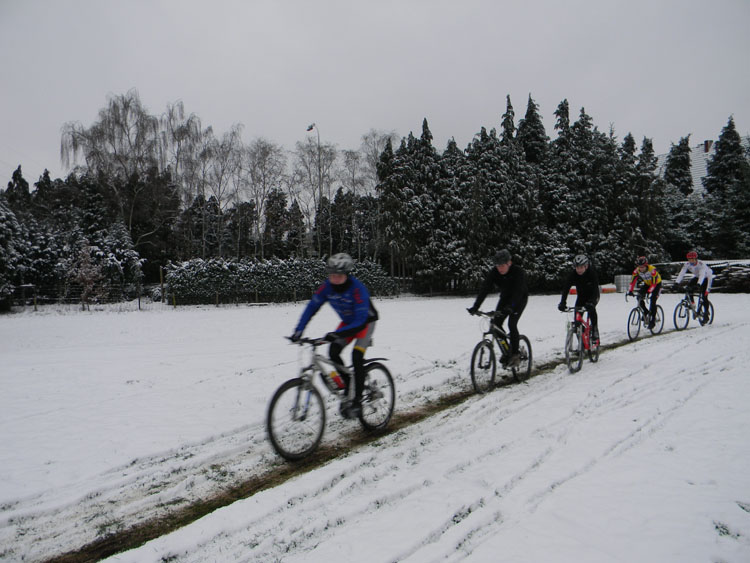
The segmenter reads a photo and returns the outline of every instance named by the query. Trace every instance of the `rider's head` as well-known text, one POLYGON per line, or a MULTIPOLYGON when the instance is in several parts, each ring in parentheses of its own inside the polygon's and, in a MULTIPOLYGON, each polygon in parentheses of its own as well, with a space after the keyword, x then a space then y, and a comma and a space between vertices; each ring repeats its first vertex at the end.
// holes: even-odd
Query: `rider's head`
POLYGON ((326 267, 326 272, 329 276, 329 280, 335 285, 339 285, 345 283, 349 274, 353 267, 353 260, 347 253, 338 253, 329 257, 326 267))
POLYGON ((494 263, 498 271, 501 275, 505 275, 508 271, 511 265, 511 256, 510 252, 506 249, 502 249, 497 251, 494 257, 494 263))
POLYGON ((645 271, 645 270, 648 266, 648 261, 646 257, 645 256, 641 256, 636 259, 635 264, 641 271, 645 271))
POLYGON ((589 264, 588 256, 581 254, 575 256, 573 260, 573 265, 576 271, 579 275, 583 275, 589 264))
POLYGON ((691 251, 687 253, 687 259, 692 263, 698 262, 697 261, 698 256, 696 251, 691 251))

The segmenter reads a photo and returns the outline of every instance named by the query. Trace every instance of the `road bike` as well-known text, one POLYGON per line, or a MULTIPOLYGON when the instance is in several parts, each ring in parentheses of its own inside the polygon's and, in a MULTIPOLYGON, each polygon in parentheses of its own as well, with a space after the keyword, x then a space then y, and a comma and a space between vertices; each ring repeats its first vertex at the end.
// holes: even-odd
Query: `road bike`
POLYGON ((676 305, 673 315, 674 326, 678 330, 683 330, 688 326, 691 316, 693 320, 697 320, 701 326, 712 323, 714 319, 714 304, 707 300, 708 306, 708 312, 703 311, 705 297, 701 291, 698 295, 697 303, 694 302, 693 297, 689 289, 685 289, 685 294, 681 301, 676 305))
POLYGON ((563 311, 567 313, 572 313, 572 315, 567 323, 567 329, 565 345, 565 355, 568 368, 571 373, 575 373, 581 369, 585 352, 591 362, 597 362, 599 358, 600 348, 600 343, 599 338, 592 339, 590 319, 588 312, 585 312, 585 308, 568 307, 563 311))
POLYGON ((476 392, 482 394, 488 392, 494 387, 497 370, 497 358, 495 350, 496 345, 500 358, 500 366, 504 369, 509 369, 516 381, 522 382, 530 377, 532 366, 532 349, 529 339, 524 335, 519 335, 519 351, 520 363, 514 367, 510 365, 511 352, 509 335, 499 326, 493 322, 499 313, 478 311, 474 314, 486 318, 487 325, 483 332, 483 337, 473 350, 471 361, 471 377, 473 386, 476 392))
MULTIPOLYGON (((315 383, 320 381, 322 387, 339 399, 341 412, 350 403, 354 393, 354 375, 352 366, 345 367, 318 353, 316 348, 327 343, 324 339, 300 338, 296 344, 309 346, 309 363, 302 367, 298 376, 283 383, 272 396, 268 409, 266 423, 268 436, 272 446, 279 455, 289 461, 301 460, 312 453, 322 441, 326 420, 326 411, 323 397, 315 383), (350 384, 346 385, 341 376, 347 376, 350 384)), ((384 429, 392 417, 395 403, 395 388, 392 376, 383 362, 388 358, 365 358, 365 379, 361 402, 361 411, 358 416, 361 426, 367 431, 376 431, 384 429)))
MULTIPOLYGON (((649 303, 646 303, 646 298, 642 297, 638 297, 638 304, 629 313, 627 325, 627 332, 628 336, 631 341, 635 340, 639 335, 642 325, 648 326, 651 316, 649 312, 649 305, 652 298, 652 294, 647 294, 649 303)), ((655 335, 661 333, 664 326, 664 312, 662 306, 657 304, 656 310, 654 326, 648 329, 655 335)), ((626 294, 626 303, 628 299, 628 294, 626 294)))

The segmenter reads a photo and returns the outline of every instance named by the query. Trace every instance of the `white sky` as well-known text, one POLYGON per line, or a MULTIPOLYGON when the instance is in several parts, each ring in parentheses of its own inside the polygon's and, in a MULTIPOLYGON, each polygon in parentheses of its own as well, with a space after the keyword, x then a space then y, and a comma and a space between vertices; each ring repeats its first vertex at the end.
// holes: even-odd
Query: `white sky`
POLYGON ((150 113, 160 115, 169 103, 179 100, 220 135, 235 123, 244 124, 244 141, 263 136, 292 150, 310 122, 317 122, 322 140, 346 149, 359 148, 361 136, 372 128, 419 135, 426 116, 440 152, 452 136, 463 149, 482 126, 499 128, 508 93, 516 111, 516 124, 524 115, 529 93, 538 102, 548 135, 554 139, 554 109, 567 97, 574 120, 583 106, 601 131, 613 124, 619 140, 631 131, 639 146, 644 136, 652 137, 657 154, 665 152, 683 136, 692 133, 691 146, 717 137, 731 114, 741 135, 750 131, 750 74, 748 70, 750 3, 745 0, 574 1, 419 0, 264 1, 130 0, 0 0, 0 179, 3 185, 20 162, 27 180, 33 184, 46 166, 54 177, 66 175, 59 158, 60 127, 71 120, 90 126, 110 94, 120 95, 135 87, 150 113))

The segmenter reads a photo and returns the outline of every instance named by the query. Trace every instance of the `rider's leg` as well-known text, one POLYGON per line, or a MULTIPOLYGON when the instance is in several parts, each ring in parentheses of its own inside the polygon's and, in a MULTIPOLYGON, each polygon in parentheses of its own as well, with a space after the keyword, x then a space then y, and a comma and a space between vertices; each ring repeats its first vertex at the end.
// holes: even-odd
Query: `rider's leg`
POLYGON ((527 303, 525 298, 521 303, 515 304, 511 313, 508 318, 509 333, 511 349, 511 359, 514 360, 518 356, 519 350, 519 336, 518 323, 527 303))
POLYGON ((651 294, 650 310, 649 313, 650 315, 649 328, 653 328, 655 325, 657 310, 657 302, 660 294, 661 288, 661 283, 657 283, 651 294))
POLYGON ((591 333, 593 338, 598 338, 598 317, 596 309, 596 304, 599 299, 594 296, 580 294, 576 301, 575 308, 584 308, 587 312, 589 316, 591 327, 591 333))
POLYGON ((638 300, 639 306, 641 310, 644 315, 648 315, 649 311, 645 301, 647 294, 647 286, 643 285, 639 290, 638 295, 638 300))
POLYGON ((355 380, 353 402, 351 408, 359 410, 364 387, 365 375, 364 358, 366 350, 372 343, 372 337, 376 323, 374 322, 365 326, 365 328, 356 335, 356 339, 352 353, 352 362, 354 370, 354 382, 355 380))
POLYGON ((709 310, 708 289, 708 279, 704 279, 700 287, 702 303, 702 308, 705 314, 708 314, 709 310))
POLYGON ((690 296, 690 300, 691 304, 694 304, 694 294, 696 293, 697 285, 697 278, 693 277, 688 283, 687 286, 687 290, 690 296))

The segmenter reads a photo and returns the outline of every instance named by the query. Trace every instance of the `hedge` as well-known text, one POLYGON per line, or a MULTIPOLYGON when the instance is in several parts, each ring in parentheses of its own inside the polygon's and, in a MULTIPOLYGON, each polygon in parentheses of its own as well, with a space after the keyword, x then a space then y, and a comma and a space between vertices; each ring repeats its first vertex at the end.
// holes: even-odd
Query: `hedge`
MULTIPOLYGON (((229 260, 217 259, 194 259, 185 262, 168 264, 166 270, 166 280, 169 302, 176 304, 210 304, 251 302, 282 302, 308 299, 326 277, 324 262, 314 259, 229 260)), ((382 267, 374 262, 356 262, 352 274, 363 282, 374 296, 394 295, 398 293, 397 283, 386 274, 382 267)))

